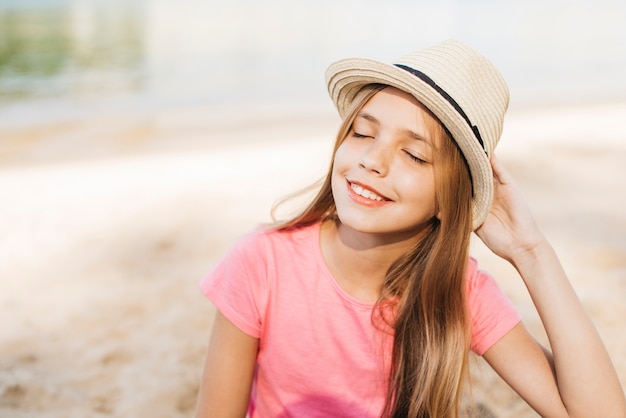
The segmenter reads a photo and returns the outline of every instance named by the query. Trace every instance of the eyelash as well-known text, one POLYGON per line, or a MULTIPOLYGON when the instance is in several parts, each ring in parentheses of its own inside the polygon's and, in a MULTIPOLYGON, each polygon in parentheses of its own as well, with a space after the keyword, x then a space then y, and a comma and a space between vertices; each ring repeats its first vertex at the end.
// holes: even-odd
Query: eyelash
POLYGON ((414 155, 407 151, 405 151, 406 153, 409 157, 410 158, 419 164, 425 164, 426 162, 426 161, 414 155))
MULTIPOLYGON (((427 162, 426 161, 418 157, 407 151, 404 151, 409 157, 411 159, 419 164, 424 164, 427 162)), ((353 130, 353 137, 358 138, 369 138, 372 136, 361 134, 353 130)))

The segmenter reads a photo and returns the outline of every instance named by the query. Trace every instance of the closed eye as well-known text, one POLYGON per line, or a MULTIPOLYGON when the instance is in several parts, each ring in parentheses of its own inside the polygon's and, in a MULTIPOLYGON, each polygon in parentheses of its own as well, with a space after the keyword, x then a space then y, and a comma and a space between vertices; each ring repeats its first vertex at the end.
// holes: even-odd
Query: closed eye
POLYGON ((420 164, 426 164, 427 162, 427 161, 415 155, 410 152, 406 151, 404 152, 414 161, 420 164))
POLYGON ((373 136, 364 134, 354 131, 353 131, 353 137, 358 138, 373 138, 371 137, 373 136))

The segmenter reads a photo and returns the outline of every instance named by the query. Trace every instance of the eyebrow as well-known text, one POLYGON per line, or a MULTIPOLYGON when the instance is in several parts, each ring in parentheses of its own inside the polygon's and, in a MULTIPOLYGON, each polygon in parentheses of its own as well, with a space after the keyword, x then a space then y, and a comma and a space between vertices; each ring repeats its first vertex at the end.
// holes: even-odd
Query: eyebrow
MULTIPOLYGON (((400 133, 406 136, 415 140, 420 141, 432 146, 431 141, 425 137, 409 129, 400 129, 400 133)), ((372 115, 364 112, 360 112, 355 118, 362 118, 375 124, 380 126, 380 121, 372 115)))

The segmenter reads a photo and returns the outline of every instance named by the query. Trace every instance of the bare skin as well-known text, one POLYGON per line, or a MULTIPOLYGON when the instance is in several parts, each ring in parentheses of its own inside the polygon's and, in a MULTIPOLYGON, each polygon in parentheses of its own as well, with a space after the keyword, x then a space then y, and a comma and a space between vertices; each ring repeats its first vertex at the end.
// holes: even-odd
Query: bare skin
MULTIPOLYGON (((477 233, 490 249, 513 264, 523 278, 543 322, 552 348, 551 352, 540 346, 521 324, 517 326, 484 354, 484 358, 505 381, 532 407, 543 417, 585 417, 622 418, 626 416, 626 400, 617 375, 601 340, 571 286, 554 251, 538 229, 516 186, 500 164, 493 159, 496 188, 494 205, 486 221, 477 233)), ((245 417, 258 345, 258 341, 242 332, 219 313, 216 317, 198 401, 196 418, 215 417, 245 417)))
MULTIPOLYGON (((486 352, 484 357, 497 373, 533 408, 543 417, 585 417, 626 418, 626 400, 617 375, 602 342, 575 293, 553 249, 538 228, 519 190, 503 167, 493 158, 495 197, 489 215, 476 233, 493 252, 511 263, 520 274, 533 300, 549 338, 551 351, 544 348, 528 333, 522 324, 518 325, 486 352)), ((372 217, 361 216, 365 211, 349 203, 344 222, 326 222, 322 228, 322 251, 329 268, 347 292, 360 299, 375 300, 386 270, 419 232, 419 225, 430 213, 428 207, 409 227, 402 225, 405 231, 411 229, 413 238, 403 241, 404 233, 388 233, 398 226, 394 222, 368 224, 372 217), (358 283, 352 279, 356 276, 360 278, 358 283)), ((218 418, 245 417, 260 341, 242 332, 218 312, 211 337, 195 418, 218 418)), ((390 117, 376 117, 390 147, 382 148, 377 144, 368 148, 364 158, 354 160, 362 168, 383 177, 358 177, 360 183, 369 184, 399 206, 405 208, 406 189, 396 190, 396 182, 386 183, 383 178, 398 167, 411 167, 412 162, 407 156, 405 143, 415 144, 401 137, 395 142, 394 132, 404 132, 413 119, 396 119, 402 94, 387 94, 383 108, 395 110, 390 117), (391 127, 381 126, 391 120, 391 127)), ((419 179, 428 179, 428 166, 419 165, 419 179)), ((348 181, 354 173, 348 169, 348 181)))
POLYGON ((258 347, 258 340, 242 332, 218 311, 215 318, 212 331, 196 408, 196 418, 242 418, 246 416, 258 347))
POLYGON ((614 367, 596 330, 585 312, 566 275, 554 250, 537 227, 517 187, 510 176, 494 157, 492 164, 494 171, 495 199, 486 222, 477 230, 477 234, 494 253, 507 260, 516 268, 526 285, 542 321, 549 339, 552 353, 540 347, 520 324, 488 351, 484 357, 509 385, 515 389, 539 414, 545 417, 626 417, 626 400, 614 367))

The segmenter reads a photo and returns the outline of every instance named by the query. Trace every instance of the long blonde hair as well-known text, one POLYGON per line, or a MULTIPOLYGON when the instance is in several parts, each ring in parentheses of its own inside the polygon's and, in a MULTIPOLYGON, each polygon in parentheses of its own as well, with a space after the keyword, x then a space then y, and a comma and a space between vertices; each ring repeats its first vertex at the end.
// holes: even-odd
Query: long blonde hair
MULTIPOLYGON (((373 317, 384 318, 392 328, 394 336, 388 393, 383 413, 383 417, 430 417, 458 417, 463 386, 468 374, 469 326, 465 290, 465 270, 467 263, 471 230, 471 180, 468 167, 456 144, 442 125, 438 123, 433 128, 436 148, 434 164, 435 174, 436 201, 438 216, 431 221, 423 238, 408 252, 393 263, 387 273, 376 308, 373 317)), ((331 183, 332 166, 335 153, 349 132, 356 115, 372 96, 387 86, 373 83, 363 88, 356 97, 338 132, 328 173, 314 199, 299 215, 276 226, 280 230, 303 227, 336 216, 336 207, 332 196, 331 183)))

